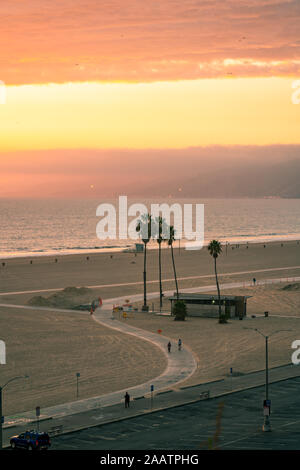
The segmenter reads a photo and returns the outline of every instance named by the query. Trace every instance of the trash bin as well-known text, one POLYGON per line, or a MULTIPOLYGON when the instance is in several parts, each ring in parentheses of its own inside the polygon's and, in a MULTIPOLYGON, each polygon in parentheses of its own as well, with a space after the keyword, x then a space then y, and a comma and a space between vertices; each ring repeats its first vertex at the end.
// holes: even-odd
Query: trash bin
POLYGON ((264 312, 265 317, 268 317, 269 312, 267 311, 264 312))

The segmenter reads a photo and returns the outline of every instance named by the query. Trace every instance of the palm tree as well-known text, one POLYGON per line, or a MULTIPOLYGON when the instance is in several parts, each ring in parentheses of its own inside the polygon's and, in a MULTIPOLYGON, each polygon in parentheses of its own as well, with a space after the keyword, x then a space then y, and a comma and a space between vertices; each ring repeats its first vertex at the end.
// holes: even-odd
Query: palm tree
POLYGON ((221 308, 220 290, 219 285, 217 271, 217 260, 218 256, 222 253, 222 249, 221 244, 220 242, 216 240, 212 240, 209 244, 208 246, 208 250, 210 254, 214 259, 214 266, 215 270, 216 284, 218 293, 219 311, 219 323, 226 323, 226 317, 222 315, 221 308))
POLYGON ((162 281, 161 276, 162 278, 161 267, 161 244, 163 240, 163 220, 161 216, 158 219, 158 227, 157 242, 159 246, 159 280, 160 300, 160 312, 162 308, 162 300, 163 296, 162 287, 162 281))
POLYGON ((156 239, 159 246, 159 279, 160 301, 160 312, 162 308, 162 301, 163 297, 161 273, 161 246, 162 242, 168 239, 167 235, 168 231, 168 228, 165 220, 160 216, 155 219, 154 232, 156 232, 151 234, 156 238, 156 239))
POLYGON ((144 303, 142 309, 144 311, 148 311, 149 307, 147 305, 147 287, 146 276, 147 254, 147 245, 151 238, 151 216, 148 212, 148 214, 143 214, 138 222, 136 229, 136 231, 140 233, 142 237, 142 240, 144 244, 144 269, 143 273, 144 291, 144 303))
POLYGON ((171 225, 170 228, 170 232, 168 242, 168 244, 171 248, 171 252, 173 268, 175 284, 176 286, 176 290, 177 300, 179 300, 179 295, 177 278, 176 271, 174 256, 173 243, 175 240, 175 230, 173 225, 171 225))

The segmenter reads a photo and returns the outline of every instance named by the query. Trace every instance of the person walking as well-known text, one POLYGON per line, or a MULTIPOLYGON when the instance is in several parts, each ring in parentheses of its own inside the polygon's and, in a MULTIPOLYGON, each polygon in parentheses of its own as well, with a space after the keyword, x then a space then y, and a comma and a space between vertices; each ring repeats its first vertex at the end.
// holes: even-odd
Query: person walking
POLYGON ((255 287, 256 284, 256 278, 253 278, 253 283, 255 287))
POLYGON ((181 351, 182 345, 182 341, 179 337, 178 344, 178 350, 181 351))
POLYGON ((125 399, 125 408, 129 408, 130 406, 130 396, 127 391, 124 397, 125 399))
POLYGON ((171 351, 171 343, 169 342, 167 346, 169 354, 171 351))

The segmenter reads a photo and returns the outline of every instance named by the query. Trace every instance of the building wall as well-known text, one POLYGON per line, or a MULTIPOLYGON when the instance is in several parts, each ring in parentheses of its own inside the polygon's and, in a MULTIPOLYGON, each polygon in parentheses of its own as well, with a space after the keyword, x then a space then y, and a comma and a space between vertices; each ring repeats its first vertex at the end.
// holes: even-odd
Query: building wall
MULTIPOLYGON (((190 316, 209 317, 214 318, 218 318, 219 316, 219 308, 218 304, 211 305, 191 304, 186 304, 187 310, 187 315, 190 316)), ((230 309, 230 317, 234 317, 235 315, 235 306, 231 306, 230 309)), ((222 314, 225 314, 225 306, 221 304, 221 308, 222 314)))
POLYGON ((241 296, 237 296, 236 299, 236 304, 237 308, 236 315, 239 316, 246 316, 246 306, 245 297, 241 296))

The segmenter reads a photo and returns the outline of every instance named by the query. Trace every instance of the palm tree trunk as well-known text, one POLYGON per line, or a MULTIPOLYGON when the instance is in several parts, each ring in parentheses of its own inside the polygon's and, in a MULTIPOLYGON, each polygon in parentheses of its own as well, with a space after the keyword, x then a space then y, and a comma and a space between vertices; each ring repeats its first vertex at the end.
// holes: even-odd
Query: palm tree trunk
POLYGON ((147 252, 147 245, 148 244, 144 243, 144 270, 143 274, 144 288, 144 306, 146 310, 147 304, 147 298, 146 275, 146 270, 147 252))
POLYGON ((217 272, 217 267, 216 256, 214 259, 215 271, 216 283, 218 294, 219 312, 219 322, 221 322, 222 321, 221 306, 220 291, 217 272))
POLYGON ((171 244, 171 251, 173 267, 175 283, 176 287, 177 301, 179 298, 179 296, 178 285, 176 271, 174 256, 173 248, 173 244, 171 244))
POLYGON ((161 271, 161 244, 159 241, 159 280, 160 296, 160 312, 162 308, 162 296, 163 298, 162 292, 162 288, 161 271))

